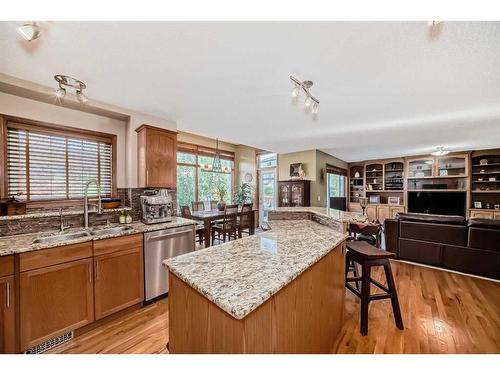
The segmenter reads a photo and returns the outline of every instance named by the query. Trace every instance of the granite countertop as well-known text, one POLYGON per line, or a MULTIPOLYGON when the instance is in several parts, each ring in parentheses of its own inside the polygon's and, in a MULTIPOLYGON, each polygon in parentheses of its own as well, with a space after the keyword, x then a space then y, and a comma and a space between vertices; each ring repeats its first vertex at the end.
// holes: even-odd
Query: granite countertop
POLYGON ((270 222, 271 230, 223 244, 176 257, 163 262, 170 271, 236 319, 242 319, 302 273, 346 239, 346 235, 310 220, 278 220, 270 222))
MULTIPOLYGON (((178 217, 173 217, 171 222, 147 225, 140 222, 136 222, 125 225, 133 227, 131 229, 119 233, 99 235, 91 235, 70 240, 66 240, 58 242, 48 243, 33 243, 33 240, 38 237, 47 236, 58 232, 44 232, 25 234, 21 235, 7 236, 0 238, 0 256, 16 254, 61 246, 78 243, 122 236, 159 230, 195 224, 195 221, 178 217)), ((63 233, 71 233, 83 231, 83 228, 73 228, 63 233)), ((101 229, 102 227, 94 227, 91 229, 101 229)))
POLYGON ((364 222, 368 219, 359 212, 343 211, 329 208, 321 207, 279 207, 269 211, 270 212, 284 213, 289 212, 293 213, 296 212, 303 212, 310 213, 325 217, 331 219, 337 220, 340 222, 351 222, 355 221, 360 222, 364 222))

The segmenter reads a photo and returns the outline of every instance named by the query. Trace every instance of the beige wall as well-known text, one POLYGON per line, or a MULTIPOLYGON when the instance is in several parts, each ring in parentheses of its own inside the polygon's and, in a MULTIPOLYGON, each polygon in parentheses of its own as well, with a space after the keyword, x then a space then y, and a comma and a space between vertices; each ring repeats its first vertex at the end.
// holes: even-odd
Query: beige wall
POLYGON ((310 198, 311 202, 311 206, 325 207, 327 206, 326 191, 326 174, 323 180, 321 178, 321 169, 326 167, 326 163, 341 168, 347 169, 347 163, 333 156, 318 150, 309 150, 305 151, 283 154, 278 154, 278 164, 279 181, 289 180, 289 172, 290 164, 297 163, 304 163, 305 179, 311 180, 311 194, 310 198))
MULTIPOLYGON (((180 142, 190 143, 202 146, 208 147, 215 148, 216 144, 216 140, 215 139, 187 132, 179 131, 178 134, 177 140, 180 142)), ((237 147, 235 144, 219 141, 219 148, 226 151, 235 152, 237 147)))
POLYGON ((126 122, 89 113, 74 110, 12 95, 0 92, 0 113, 2 114, 46 122, 61 125, 92 130, 117 135, 117 183, 118 187, 127 187, 126 156, 126 122))
POLYGON ((137 187, 137 135, 135 129, 144 124, 175 131, 177 127, 175 122, 103 103, 92 99, 85 105, 78 103, 74 94, 68 93, 62 102, 57 105, 53 104, 53 88, 43 86, 6 75, 0 73, 0 113, 26 118, 85 129, 94 130, 117 135, 117 187, 137 187))
POLYGON ((252 180, 250 184, 252 191, 253 201, 256 205, 257 201, 257 178, 256 155, 256 149, 248 146, 242 145, 237 145, 235 153, 235 185, 240 185, 244 182, 244 178, 247 173, 250 173, 252 176, 252 180))
POLYGON ((323 180, 321 178, 321 169, 326 167, 326 163, 340 168, 347 169, 348 163, 335 157, 318 150, 316 150, 316 182, 311 184, 311 206, 326 207, 327 205, 327 188, 326 173, 323 180))
POLYGON ((313 181, 317 180, 316 179, 316 150, 307 150, 298 152, 283 154, 278 154, 278 181, 285 181, 290 179, 289 171, 290 167, 290 164, 299 163, 303 163, 303 167, 305 174, 305 179, 313 181))

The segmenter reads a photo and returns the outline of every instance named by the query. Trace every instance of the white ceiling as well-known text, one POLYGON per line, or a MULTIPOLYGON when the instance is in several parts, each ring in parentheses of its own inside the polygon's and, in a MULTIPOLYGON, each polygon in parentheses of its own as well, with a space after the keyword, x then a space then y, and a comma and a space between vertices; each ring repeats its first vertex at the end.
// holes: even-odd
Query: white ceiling
POLYGON ((279 152, 288 152, 315 148, 323 150, 347 161, 425 153, 440 145, 456 150, 500 147, 500 22, 443 22, 437 36, 431 36, 426 22, 48 22, 42 24, 44 32, 40 39, 28 46, 21 41, 15 30, 19 22, 0 22, 0 72, 47 86, 56 86, 52 75, 59 73, 73 76, 87 82, 89 98, 176 121, 179 129, 279 152), (294 105, 290 99, 290 74, 314 81, 313 94, 321 100, 320 114, 316 119, 304 113, 302 105, 294 105))

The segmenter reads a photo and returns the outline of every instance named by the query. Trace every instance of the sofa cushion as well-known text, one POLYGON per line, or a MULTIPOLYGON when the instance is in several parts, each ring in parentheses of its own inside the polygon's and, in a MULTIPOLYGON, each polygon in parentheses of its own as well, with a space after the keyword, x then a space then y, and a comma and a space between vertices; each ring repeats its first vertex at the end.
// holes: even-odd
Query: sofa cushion
POLYGON ((469 227, 477 227, 495 229, 500 230, 500 220, 489 219, 481 218, 471 218, 473 219, 469 219, 468 224, 469 227))
POLYGON ((464 225, 456 225, 442 224, 426 222, 400 221, 400 238, 405 238, 431 242, 462 246, 467 246, 467 227, 464 225))
POLYGON ((399 213, 398 217, 400 221, 426 222, 433 223, 449 224, 460 225, 465 225, 466 221, 463 216, 445 215, 426 214, 420 213, 399 213))
POLYGON ((468 247, 480 249, 491 250, 500 252, 500 229, 493 229, 489 228, 481 227, 470 226, 468 230, 469 231, 468 238, 468 247))
POLYGON ((408 260, 431 265, 438 266, 442 265, 442 245, 440 244, 400 238, 399 243, 399 258, 401 259, 408 260))
POLYGON ((500 252, 486 250, 474 249, 466 247, 451 246, 445 245, 443 251, 443 266, 448 268, 467 273, 470 273, 482 276, 496 278, 500 278, 500 252))

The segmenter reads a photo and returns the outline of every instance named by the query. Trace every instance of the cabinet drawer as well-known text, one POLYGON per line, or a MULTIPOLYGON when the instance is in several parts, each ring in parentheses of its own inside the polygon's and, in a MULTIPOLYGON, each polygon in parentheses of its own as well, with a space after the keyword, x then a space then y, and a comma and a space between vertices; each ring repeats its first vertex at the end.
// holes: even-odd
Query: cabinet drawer
POLYGON ((9 276, 14 274, 14 259, 13 255, 10 255, 6 256, 0 257, 0 277, 9 276))
POLYGON ((46 249, 25 253, 21 253, 19 258, 20 266, 20 272, 26 271, 68 262, 82 259, 92 257, 92 241, 81 243, 46 249))
POLYGON ((470 218, 477 218, 492 219, 494 218, 494 214, 493 212, 483 211, 471 211, 470 214, 470 218))
POLYGON ((135 248, 142 248, 143 244, 143 233, 138 233, 140 234, 128 235, 114 238, 99 240, 94 241, 94 256, 97 256, 135 248))

